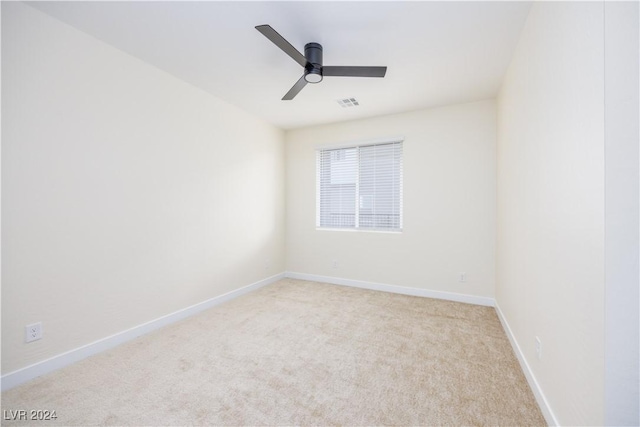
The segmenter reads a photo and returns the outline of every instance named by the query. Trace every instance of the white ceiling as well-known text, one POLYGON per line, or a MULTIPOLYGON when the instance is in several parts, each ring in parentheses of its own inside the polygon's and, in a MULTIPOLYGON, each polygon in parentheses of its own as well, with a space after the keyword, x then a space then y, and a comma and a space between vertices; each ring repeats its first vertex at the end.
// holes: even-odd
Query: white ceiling
POLYGON ((134 56, 284 129, 400 112, 442 105, 486 99, 495 96, 510 60, 531 4, 527 2, 388 2, 32 2, 28 4, 134 56), (269 24, 302 53, 306 42, 318 42, 324 46, 324 65, 388 66, 386 78, 327 77, 319 84, 306 86, 293 101, 281 101, 282 97, 302 74, 302 68, 255 29, 259 24, 269 24), (354 96, 360 103, 359 107, 343 108, 335 100, 354 96))

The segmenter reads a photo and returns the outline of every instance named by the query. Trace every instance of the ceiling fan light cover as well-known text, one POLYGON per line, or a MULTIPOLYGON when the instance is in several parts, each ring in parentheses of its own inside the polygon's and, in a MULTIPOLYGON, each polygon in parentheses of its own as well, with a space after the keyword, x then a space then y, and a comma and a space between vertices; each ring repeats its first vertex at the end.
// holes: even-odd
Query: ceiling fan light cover
POLYGON ((320 70, 311 70, 307 72, 306 72, 304 77, 307 82, 310 83, 317 83, 321 82, 323 78, 322 74, 320 70))

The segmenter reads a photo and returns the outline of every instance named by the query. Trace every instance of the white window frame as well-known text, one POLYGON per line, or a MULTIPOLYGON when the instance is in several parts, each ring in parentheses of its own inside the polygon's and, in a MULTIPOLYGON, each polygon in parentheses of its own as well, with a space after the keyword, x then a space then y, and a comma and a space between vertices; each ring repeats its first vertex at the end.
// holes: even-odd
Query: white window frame
POLYGON ((399 228, 389 229, 363 228, 358 228, 360 207, 359 198, 359 173, 356 173, 355 227, 324 227, 320 226, 320 220, 321 210, 320 206, 321 200, 321 185, 319 177, 320 163, 319 151, 346 148, 355 148, 364 146, 388 144, 393 143, 402 143, 402 164, 404 163, 404 137, 391 137, 389 138, 383 138, 321 145, 315 147, 316 161, 316 215, 315 222, 317 231, 363 232, 399 234, 403 232, 403 188, 404 166, 402 166, 399 182, 399 228))

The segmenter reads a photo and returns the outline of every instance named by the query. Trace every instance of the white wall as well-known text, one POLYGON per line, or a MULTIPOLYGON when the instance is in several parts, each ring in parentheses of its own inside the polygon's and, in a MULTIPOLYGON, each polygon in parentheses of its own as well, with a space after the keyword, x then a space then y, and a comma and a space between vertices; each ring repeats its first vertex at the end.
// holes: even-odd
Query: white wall
POLYGON ((604 298, 605 294, 604 247, 605 230, 604 177, 604 82, 603 3, 575 2, 538 2, 533 5, 500 92, 498 102, 498 206, 497 277, 496 300, 517 341, 557 420, 562 425, 602 425, 604 421, 604 298), (534 340, 537 335, 542 340, 541 359, 536 358, 534 340))
POLYGON ((640 336, 639 235, 639 90, 640 69, 639 62, 639 32, 640 18, 638 2, 605 2, 604 38, 605 42, 605 283, 605 424, 610 425, 640 425, 640 380, 639 373, 640 357, 639 340, 640 336))
POLYGON ((495 157, 496 121, 494 100, 479 102, 288 131, 286 135, 287 270, 295 272, 485 297, 493 297, 495 277, 495 196, 496 174, 495 157), (402 234, 316 230, 316 166, 315 148, 321 145, 404 135, 404 228, 402 234), (467 283, 458 282, 458 272, 467 272, 467 283), (338 261, 338 268, 332 268, 332 260, 338 261))
POLYGON ((284 271, 284 145, 281 131, 181 81, 20 3, 2 2, 2 351, 2 372, 6 373, 284 271), (43 323, 44 339, 25 345, 24 326, 39 321, 43 323))

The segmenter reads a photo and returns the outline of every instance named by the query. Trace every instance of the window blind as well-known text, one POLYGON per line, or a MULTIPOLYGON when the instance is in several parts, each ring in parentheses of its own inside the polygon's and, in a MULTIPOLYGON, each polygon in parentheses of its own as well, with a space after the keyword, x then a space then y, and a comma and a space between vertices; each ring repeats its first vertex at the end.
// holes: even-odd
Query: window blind
POLYGON ((349 147, 329 149, 318 149, 317 154, 317 195, 318 201, 316 225, 323 228, 385 230, 402 230, 402 141, 376 144, 369 144, 349 147))

